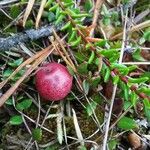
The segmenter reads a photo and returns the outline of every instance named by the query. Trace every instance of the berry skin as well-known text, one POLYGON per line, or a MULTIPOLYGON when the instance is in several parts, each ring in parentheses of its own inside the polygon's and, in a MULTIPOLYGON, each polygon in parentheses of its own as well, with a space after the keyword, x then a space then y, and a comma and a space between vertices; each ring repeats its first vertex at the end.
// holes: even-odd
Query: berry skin
POLYGON ((71 90, 72 86, 72 82, 73 78, 68 71, 66 67, 61 64, 60 64, 53 62, 51 63, 49 63, 42 66, 36 74, 35 79, 36 88, 40 95, 40 96, 46 100, 51 101, 57 101, 61 100, 68 95, 68 94, 71 90))

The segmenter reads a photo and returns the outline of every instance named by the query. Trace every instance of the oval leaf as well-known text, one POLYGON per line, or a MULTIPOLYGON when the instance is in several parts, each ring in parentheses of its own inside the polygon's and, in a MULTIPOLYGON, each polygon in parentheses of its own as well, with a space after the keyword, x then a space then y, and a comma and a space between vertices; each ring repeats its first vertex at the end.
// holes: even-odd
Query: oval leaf
POLYGON ((126 117, 122 117, 124 118, 121 118, 117 125, 118 127, 125 130, 129 130, 134 129, 138 127, 136 123, 133 119, 126 117))
POLYGON ((33 140, 40 141, 42 138, 42 130, 39 128, 37 128, 32 131, 32 137, 35 139, 33 140))
POLYGON ((17 115, 12 117, 11 117, 9 122, 10 122, 11 125, 19 125, 23 123, 23 120, 21 115, 17 115))

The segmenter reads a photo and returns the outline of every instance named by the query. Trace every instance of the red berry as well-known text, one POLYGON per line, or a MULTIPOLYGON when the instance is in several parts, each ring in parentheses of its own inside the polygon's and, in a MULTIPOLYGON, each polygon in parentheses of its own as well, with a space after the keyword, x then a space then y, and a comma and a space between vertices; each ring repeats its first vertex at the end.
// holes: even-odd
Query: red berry
POLYGON ((71 90, 73 77, 71 76, 66 67, 61 64, 60 64, 53 62, 54 63, 49 63, 42 66, 40 70, 36 73, 35 81, 37 90, 41 96, 42 97, 46 100, 54 101, 58 101, 61 100, 68 95, 68 94, 71 90))

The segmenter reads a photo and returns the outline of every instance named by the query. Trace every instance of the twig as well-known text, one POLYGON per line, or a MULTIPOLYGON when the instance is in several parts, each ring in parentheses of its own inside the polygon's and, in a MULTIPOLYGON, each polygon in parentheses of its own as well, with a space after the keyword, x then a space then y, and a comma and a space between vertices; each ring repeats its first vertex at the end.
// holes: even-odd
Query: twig
POLYGON ((17 2, 20 0, 4 0, 0 2, 0 6, 5 5, 6 5, 17 2))
POLYGON ((134 23, 138 23, 140 21, 146 16, 150 14, 150 9, 146 9, 146 10, 141 12, 141 13, 134 18, 134 23))
POLYGON ((95 6, 94 11, 94 15, 92 23, 93 28, 91 29, 90 36, 93 37, 94 31, 97 24, 97 20, 99 15, 99 11, 104 1, 105 0, 97 0, 95 6))
POLYGON ((16 34, 12 36, 10 36, 6 38, 0 38, 0 49, 1 51, 5 51, 12 48, 13 47, 15 47, 21 43, 27 42, 32 40, 36 40, 44 37, 48 37, 48 36, 52 35, 52 31, 53 27, 56 31, 59 31, 63 25, 63 24, 55 26, 55 28, 52 24, 47 26, 41 27, 41 28, 36 30, 34 29, 27 30, 23 33, 16 34))

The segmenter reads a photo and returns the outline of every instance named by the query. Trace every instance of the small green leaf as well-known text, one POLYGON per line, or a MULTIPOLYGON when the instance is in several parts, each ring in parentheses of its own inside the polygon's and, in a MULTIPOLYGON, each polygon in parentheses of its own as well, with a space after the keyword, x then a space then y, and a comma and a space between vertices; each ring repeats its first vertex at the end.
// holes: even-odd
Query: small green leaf
POLYGON ((148 121, 150 121, 150 103, 148 99, 144 99, 143 101, 144 105, 144 111, 146 118, 147 116, 148 121))
POLYGON ((72 2, 64 3, 64 7, 66 7, 66 8, 73 5, 74 4, 73 0, 72 2))
POLYGON ((113 140, 110 140, 108 144, 109 150, 116 150, 116 145, 117 147, 118 141, 115 139, 111 139, 113 140))
POLYGON ((100 62, 100 58, 96 58, 94 62, 95 65, 99 67, 101 60, 100 62))
POLYGON ((96 109, 97 105, 98 104, 94 101, 91 102, 91 103, 87 105, 86 110, 86 111, 89 117, 90 116, 92 115, 94 110, 96 109))
POLYGON ((125 130, 129 130, 134 129, 138 127, 136 123, 133 119, 126 117, 122 117, 124 118, 121 118, 117 125, 118 127, 125 130))
POLYGON ((108 58, 111 58, 112 56, 112 54, 114 54, 118 53, 118 50, 114 49, 110 49, 106 50, 101 50, 98 52, 108 58))
POLYGON ((60 7, 57 7, 55 15, 55 18, 58 19, 58 18, 61 14, 61 12, 60 7))
POLYGON ((45 5, 45 8, 49 8, 53 1, 54 0, 48 0, 45 5))
POLYGON ((138 89, 138 92, 141 93, 141 92, 146 94, 146 95, 150 96, 150 88, 144 87, 142 87, 138 89))
POLYGON ((101 78, 99 77, 94 77, 96 78, 92 78, 90 85, 93 87, 97 87, 100 82, 101 78))
POLYGON ((12 5, 10 12, 10 15, 12 18, 16 18, 21 12, 21 8, 20 10, 19 5, 12 5))
POLYGON ((69 43, 73 41, 75 38, 77 33, 74 29, 74 31, 72 31, 70 37, 69 35, 68 41, 69 43))
POLYGON ((23 59, 24 58, 19 58, 21 59, 18 59, 12 62, 9 62, 8 64, 13 67, 18 67, 21 63, 22 65, 23 59))
POLYGON ((106 72, 104 77, 104 81, 105 83, 108 82, 108 81, 110 77, 110 70, 107 66, 106 68, 106 72))
POLYGON ((85 94, 88 94, 89 90, 90 87, 88 82, 85 80, 83 82, 83 87, 85 94))
POLYGON ((109 15, 107 18, 107 16, 102 19, 104 25, 108 26, 109 24, 110 26, 111 21, 109 15))
POLYGON ((108 40, 101 40, 99 41, 94 43, 95 47, 96 46, 102 47, 106 45, 107 41, 108 40))
POLYGON ((127 101, 128 101, 129 95, 129 90, 130 90, 127 84, 123 82, 122 83, 121 79, 119 83, 122 90, 121 94, 122 92, 123 94, 123 98, 127 101))
POLYGON ((122 64, 114 63, 111 64, 111 69, 117 68, 119 71, 121 75, 126 75, 130 72, 129 71, 128 67, 122 64))
POLYGON ((3 76, 4 77, 9 77, 13 72, 13 70, 9 68, 8 69, 4 71, 3 76))
POLYGON ((113 84, 117 84, 118 83, 120 79, 118 75, 114 75, 116 76, 113 76, 113 84))
POLYGON ((150 42, 150 30, 149 30, 145 32, 144 35, 145 36, 143 36, 146 41, 150 42))
POLYGON ((150 103, 148 99, 144 99, 143 102, 146 108, 150 109, 150 103))
POLYGON ((55 4, 54 6, 49 9, 49 11, 55 11, 59 6, 59 4, 55 4))
POLYGON ((139 49, 135 50, 135 53, 134 51, 132 57, 136 60, 141 61, 145 61, 145 60, 141 55, 141 51, 142 50, 139 49))
POLYGON ((19 125, 23 123, 23 120, 21 115, 16 115, 11 117, 9 122, 10 122, 11 125, 19 125))
POLYGON ((77 68, 78 72, 81 74, 87 74, 88 72, 87 65, 88 67, 87 63, 84 63, 80 64, 77 68))
POLYGON ((61 14, 58 18, 55 23, 55 25, 58 25, 61 21, 62 23, 63 18, 64 20, 64 15, 61 14))
POLYGON ((13 105, 13 100, 14 99, 10 98, 4 103, 8 105, 13 105))
POLYGON ((115 63, 118 59, 120 55, 119 53, 115 53, 117 54, 112 54, 112 56, 113 57, 109 58, 109 60, 111 63, 115 63))
POLYGON ((111 66, 112 69, 116 68, 119 69, 126 69, 128 67, 122 64, 114 63, 112 63, 111 66))
POLYGON ((74 18, 79 18, 91 16, 88 14, 73 14, 75 15, 70 15, 74 18))
POLYGON ((123 107, 125 111, 131 106, 132 106, 131 102, 130 101, 126 101, 125 100, 124 105, 123 107))
POLYGON ((61 29, 61 31, 63 31, 70 27, 71 26, 71 22, 70 21, 66 23, 61 29))
POLYGON ((68 14, 72 16, 72 15, 76 15, 75 10, 72 10, 68 8, 67 7, 66 11, 68 14))
POLYGON ((76 40, 70 43, 72 47, 73 46, 74 48, 74 46, 78 46, 80 44, 81 40, 81 36, 79 36, 76 40))
POLYGON ((91 11, 90 10, 93 6, 92 0, 86 0, 84 6, 85 11, 87 12, 91 11))
POLYGON ((91 55, 88 61, 88 64, 91 64, 93 62, 95 55, 95 54, 92 50, 91 55))
POLYGON ((34 23, 32 19, 30 19, 26 21, 25 28, 27 29, 31 29, 33 27, 34 23))
POLYGON ((22 102, 18 103, 16 106, 17 109, 21 111, 28 109, 31 105, 32 104, 32 100, 30 99, 26 99, 22 100, 22 102))
POLYGON ((41 141, 42 137, 42 130, 39 128, 37 128, 32 131, 32 137, 35 139, 33 140, 40 141, 41 141))
POLYGON ((82 145, 83 146, 79 146, 78 149, 79 150, 87 150, 87 148, 86 147, 82 145))
POLYGON ((69 3, 73 2, 73 0, 61 0, 65 3, 69 3))
POLYGON ((55 14, 52 12, 48 12, 48 16, 46 17, 48 17, 48 21, 51 22, 55 20, 55 14))
POLYGON ((136 93, 135 92, 131 92, 131 98, 130 96, 131 102, 135 109, 137 103, 138 97, 136 93))
POLYGON ((87 51, 88 50, 91 48, 92 44, 91 43, 87 43, 85 47, 87 51))
POLYGON ((129 72, 134 71, 136 68, 137 70, 137 65, 132 65, 128 67, 129 72))
POLYGON ((149 78, 148 82, 150 82, 150 72, 145 72, 140 76, 143 77, 148 77, 149 78))
POLYGON ((130 78, 127 80, 131 83, 139 83, 137 84, 142 83, 143 83, 149 80, 149 77, 143 77, 139 78, 130 78))

